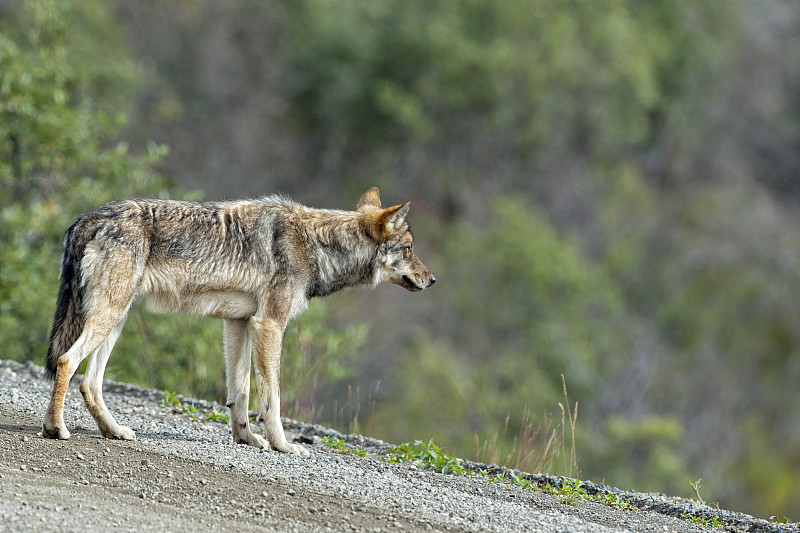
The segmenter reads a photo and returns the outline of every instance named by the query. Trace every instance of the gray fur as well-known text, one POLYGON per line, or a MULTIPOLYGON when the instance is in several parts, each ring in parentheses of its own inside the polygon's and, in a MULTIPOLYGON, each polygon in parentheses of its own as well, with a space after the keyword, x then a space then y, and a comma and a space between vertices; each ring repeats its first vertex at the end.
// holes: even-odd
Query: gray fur
POLYGON ((53 393, 43 427, 43 436, 63 439, 70 437, 63 420, 63 399, 69 379, 83 358, 90 357, 81 392, 104 437, 134 439, 133 431, 114 422, 102 399, 102 376, 108 358, 134 298, 144 296, 153 310, 225 318, 225 347, 233 441, 302 454, 308 451, 286 441, 280 421, 278 381, 281 337, 288 321, 306 308, 309 299, 352 287, 390 281, 415 292, 433 285, 435 278, 412 252, 413 239, 406 221, 409 203, 382 209, 377 188, 364 193, 356 211, 312 209, 278 196, 231 202, 201 203, 143 199, 112 201, 93 213, 81 216, 65 234, 60 288, 45 370, 55 378, 53 393), (247 416, 251 350, 254 356, 268 439, 252 434, 247 416))

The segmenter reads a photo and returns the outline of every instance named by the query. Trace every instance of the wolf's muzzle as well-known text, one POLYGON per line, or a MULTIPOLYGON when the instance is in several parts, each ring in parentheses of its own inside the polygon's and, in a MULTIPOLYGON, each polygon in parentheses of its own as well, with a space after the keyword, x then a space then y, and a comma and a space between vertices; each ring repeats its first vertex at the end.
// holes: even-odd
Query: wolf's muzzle
POLYGON ((434 284, 436 280, 435 276, 431 275, 426 282, 422 280, 416 281, 407 275, 402 276, 402 284, 404 288, 413 292, 417 292, 425 289, 429 287, 434 284))

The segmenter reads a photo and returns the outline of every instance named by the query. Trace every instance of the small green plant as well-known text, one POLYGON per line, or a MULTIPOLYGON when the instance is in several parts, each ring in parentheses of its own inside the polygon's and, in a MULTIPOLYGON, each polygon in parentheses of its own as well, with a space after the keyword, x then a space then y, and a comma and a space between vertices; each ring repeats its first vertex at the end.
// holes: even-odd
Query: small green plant
POLYGON ((488 481, 503 484, 508 483, 508 478, 506 473, 504 472, 500 472, 493 475, 492 478, 488 481))
POLYGON ((228 412, 221 410, 216 409, 218 408, 213 408, 210 412, 206 413, 206 417, 209 421, 221 423, 226 424, 230 424, 230 418, 228 412))
POLYGON ((163 392, 163 397, 159 404, 160 407, 167 408, 171 408, 174 413, 182 412, 182 407, 181 402, 176 393, 167 390, 163 392))
POLYGON ((485 483, 496 483, 503 484, 508 483, 508 479, 506 473, 501 471, 500 473, 492 474, 485 470, 481 470, 480 475, 482 476, 485 483))
POLYGON ((447 474, 462 475, 468 473, 461 464, 460 460, 447 454, 431 440, 428 443, 418 440, 412 443, 406 443, 388 450, 385 455, 386 460, 392 463, 402 463, 409 462, 420 468, 437 471, 443 474, 447 474))
POLYGON ((359 456, 363 457, 368 455, 368 452, 357 446, 349 448, 344 439, 338 439, 331 437, 323 437, 322 440, 324 446, 342 454, 359 456))
POLYGON ((562 482, 560 487, 554 486, 548 483, 544 487, 540 489, 543 492, 557 496, 560 503, 568 505, 576 505, 578 501, 585 499, 590 499, 586 491, 581 486, 579 480, 568 480, 566 479, 562 482))
POLYGON ((706 526, 711 527, 722 527, 725 525, 717 519, 719 518, 714 516, 708 517, 689 515, 684 514, 682 517, 683 519, 706 526))
MULTIPOLYGON (((193 419, 197 420, 201 413, 200 409, 191 404, 184 404, 177 395, 179 394, 166 390, 163 394, 159 406, 163 408, 169 408, 175 414, 185 414, 193 419)), ((228 424, 230 420, 228 412, 214 408, 209 412, 205 413, 205 418, 210 421, 228 424)))
POLYGON ((528 479, 526 474, 521 473, 519 474, 512 474, 512 483, 517 486, 524 489, 530 490, 534 490, 537 486, 529 479, 528 479))
POLYGON ((345 441, 342 439, 338 439, 331 437, 323 437, 322 439, 324 446, 337 451, 343 451, 345 448, 345 441))
POLYGON ((599 498, 589 496, 585 489, 582 488, 579 480, 573 480, 565 479, 558 487, 546 482, 543 486, 535 484, 531 484, 530 489, 557 496, 560 503, 568 505, 576 505, 578 501, 585 500, 595 501, 599 503, 607 503, 599 498))
POLYGON ((620 509, 626 509, 630 507, 630 504, 621 499, 618 494, 609 493, 601 496, 600 494, 587 498, 593 501, 612 507, 620 509))
POLYGON ((193 405, 189 404, 187 404, 182 406, 182 408, 181 412, 184 414, 188 414, 192 419, 196 419, 198 417, 199 413, 199 409, 193 405))

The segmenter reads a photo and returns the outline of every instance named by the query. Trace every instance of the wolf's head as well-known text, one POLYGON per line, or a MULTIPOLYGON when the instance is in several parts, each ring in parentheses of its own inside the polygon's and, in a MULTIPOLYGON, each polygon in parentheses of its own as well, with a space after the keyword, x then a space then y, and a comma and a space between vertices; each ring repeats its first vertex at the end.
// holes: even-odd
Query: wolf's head
POLYGON ((410 206, 410 202, 382 209, 378 189, 373 187, 362 196, 358 204, 357 210, 362 213, 366 231, 378 244, 379 282, 390 281, 410 291, 417 292, 429 287, 435 283, 436 278, 416 256, 413 249, 413 237, 406 219, 410 206))

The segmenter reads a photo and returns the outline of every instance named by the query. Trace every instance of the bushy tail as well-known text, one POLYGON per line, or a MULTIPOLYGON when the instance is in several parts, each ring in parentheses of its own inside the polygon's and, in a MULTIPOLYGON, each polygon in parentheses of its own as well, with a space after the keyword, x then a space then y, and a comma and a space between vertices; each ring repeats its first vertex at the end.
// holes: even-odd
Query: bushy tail
POLYGON ((66 231, 64 238, 64 252, 62 257, 61 278, 56 309, 50 336, 50 342, 45 367, 45 374, 51 379, 55 377, 59 358, 73 345, 83 331, 84 324, 83 305, 83 293, 81 267, 81 263, 87 243, 94 237, 94 232, 87 231, 87 217, 82 217, 66 231))

